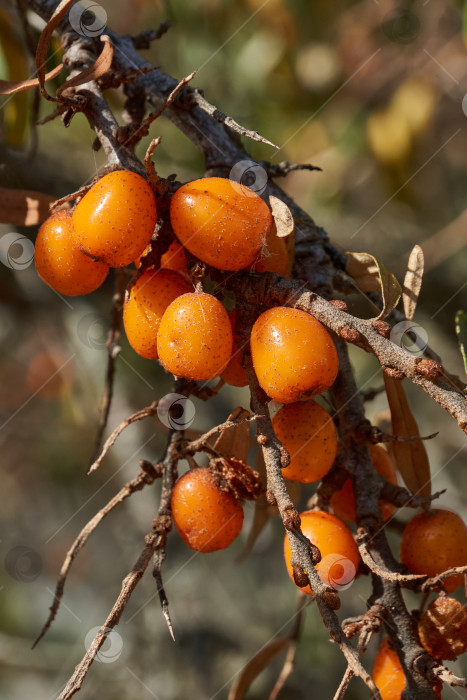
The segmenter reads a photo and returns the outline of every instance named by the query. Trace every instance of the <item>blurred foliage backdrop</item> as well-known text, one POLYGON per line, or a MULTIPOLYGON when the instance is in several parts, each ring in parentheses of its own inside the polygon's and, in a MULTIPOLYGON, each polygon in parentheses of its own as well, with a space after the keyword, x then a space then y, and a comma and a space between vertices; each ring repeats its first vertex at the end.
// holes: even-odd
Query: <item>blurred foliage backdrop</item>
MULTIPOLYGON (((118 31, 136 33, 170 18, 173 28, 145 54, 153 63, 179 79, 199 67, 195 83, 222 110, 281 146, 278 152, 260 144, 245 144, 254 157, 314 163, 323 173, 294 173, 284 181, 285 188, 327 231, 338 249, 371 252, 402 280, 409 252, 416 242, 425 250, 426 274, 416 319, 451 371, 464 375, 454 329, 455 310, 466 306, 465 291, 467 204, 467 70, 463 2, 432 0, 397 4, 389 0, 311 2, 307 0, 115 0, 101 2, 111 26, 118 31)), ((87 633, 104 620, 149 528, 157 502, 157 487, 135 495, 101 525, 77 560, 67 585, 64 602, 51 631, 34 652, 29 649, 46 616, 61 561, 83 524, 136 472, 138 458, 158 460, 164 443, 163 426, 140 422, 123 435, 96 475, 87 476, 106 361, 105 343, 112 290, 110 279, 98 293, 80 299, 62 299, 39 281, 33 265, 17 271, 0 264, 0 441, 2 460, 0 568, 0 696, 6 700, 55 698, 83 653, 87 633)), ((247 560, 238 562, 254 511, 248 507, 244 534, 231 550, 197 557, 172 534, 164 574, 178 642, 170 641, 150 573, 140 584, 119 627, 123 648, 108 648, 107 663, 95 663, 79 697, 171 699, 181 697, 226 698, 234 676, 262 645, 292 629, 297 597, 283 566, 281 524, 270 520, 247 560)), ((3 100, 0 116, 0 186, 37 189, 61 197, 94 176, 104 159, 91 148, 94 137, 81 114, 65 130, 58 119, 31 131, 34 99, 30 93, 3 100)), ((465 443, 456 425, 418 390, 408 391, 422 434, 440 433, 429 445, 435 489, 448 488, 442 503, 466 516, 465 443)), ((279 698, 332 697, 345 663, 331 643, 314 606, 308 608, 295 670, 279 698)), ((123 339, 109 428, 169 390, 170 380, 155 363, 139 358, 123 339)), ((157 168, 164 177, 174 172, 182 182, 203 175, 203 159, 187 139, 162 118, 152 126, 151 136, 164 137, 156 155, 157 168)), ((34 70, 13 2, 0 2, 0 77, 19 80, 34 70)), ((247 391, 225 388, 208 407, 197 401, 194 429, 207 429, 238 404, 248 405, 247 391)), ((369 389, 382 384, 374 359, 351 349, 360 386, 369 389)), ((363 611, 370 581, 358 580, 343 596, 343 617, 363 611)), ((266 698, 283 661, 278 658, 251 688, 250 698, 266 698)), ((388 408, 382 396, 367 404, 370 420, 388 408)), ((359 680, 351 683, 349 699, 369 696, 359 680)), ((118 116, 124 97, 118 90, 107 95, 118 116)), ((351 301, 354 313, 370 314, 358 297, 351 301)), ((313 492, 312 484, 299 495, 301 506, 313 492)), ((460 691, 446 689, 442 698, 460 697, 460 691)), ((365 659, 370 668, 376 645, 374 641, 365 659)), ((36 40, 42 25, 32 14, 36 40)), ((52 108, 42 103, 39 117, 44 118, 52 108)), ((49 65, 59 63, 59 43, 49 65)), ((33 240, 33 229, 16 229, 33 240)))

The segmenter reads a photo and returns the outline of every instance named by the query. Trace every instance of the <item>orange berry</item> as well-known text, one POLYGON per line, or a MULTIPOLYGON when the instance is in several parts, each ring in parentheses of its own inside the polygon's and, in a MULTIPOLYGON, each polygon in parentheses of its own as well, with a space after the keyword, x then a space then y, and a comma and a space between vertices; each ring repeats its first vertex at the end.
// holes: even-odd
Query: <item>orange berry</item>
MULTIPOLYGON (((319 548, 321 555, 321 560, 316 566, 317 572, 323 582, 331 588, 338 591, 344 589, 350 585, 354 579, 359 562, 358 550, 351 532, 345 524, 335 516, 324 511, 314 511, 301 512, 301 528, 303 533, 313 544, 319 548)), ((291 550, 287 533, 284 540, 284 554, 287 570, 292 581, 294 581, 291 563, 291 550)), ((309 585, 299 589, 312 596, 312 591, 309 585)))
POLYGON ((289 272, 289 257, 286 243, 284 238, 278 237, 276 227, 273 226, 271 232, 267 237, 259 258, 254 267, 257 272, 273 272, 283 276, 288 276, 289 272))
POLYGON ((139 256, 151 240, 157 219, 155 198, 150 186, 144 178, 132 171, 118 170, 105 175, 88 191, 75 208, 73 215, 73 221, 76 243, 83 251, 113 267, 122 267, 129 264, 139 256))
MULTIPOLYGON (((335 492, 332 497, 330 503, 334 513, 340 518, 349 522, 355 522, 356 518, 355 513, 355 501, 351 479, 348 478, 341 489, 335 492)), ((376 471, 381 475, 386 477, 389 483, 397 485, 397 479, 396 470, 393 461, 384 448, 378 445, 370 445, 369 448, 372 461, 376 471)), ((383 518, 386 521, 391 517, 395 510, 395 506, 384 501, 380 501, 383 518)))
POLYGON ((231 356, 233 338, 230 321, 227 313, 221 302, 211 295, 204 293, 189 293, 178 297, 168 306, 161 320, 157 337, 157 345, 160 361, 167 370, 177 376, 195 380, 207 380, 218 376, 226 366, 231 356))
POLYGON ((303 483, 310 483, 321 479, 330 469, 335 459, 337 450, 337 432, 332 419, 327 411, 315 401, 311 400, 306 402, 284 405, 273 418, 273 426, 275 434, 288 451, 290 455, 290 465, 281 471, 285 478, 303 483))
POLYGON ((216 483, 212 471, 206 467, 200 467, 190 471, 180 478, 174 486, 171 503, 172 514, 176 528, 181 538, 191 549, 201 552, 211 552, 228 547, 238 535, 242 528, 244 515, 241 503, 232 495, 220 489, 216 483))
MULTIPOLYGON (((161 256, 160 265, 160 269, 169 269, 183 274, 187 274, 186 255, 183 246, 176 241, 173 241, 165 253, 161 256)), ((151 250, 151 244, 149 244, 140 256, 135 261, 135 265, 138 269, 141 265, 142 258, 151 250)))
POLYGON ((260 315, 253 327, 251 337, 251 349, 253 364, 260 385, 271 398, 283 403, 291 403, 319 394, 331 386, 335 379, 338 369, 338 358, 336 348, 329 334, 322 324, 309 314, 296 309, 285 307, 274 307, 260 315))
POLYGON ((233 338, 232 353, 229 363, 221 374, 221 377, 227 384, 238 387, 243 387, 249 384, 245 370, 242 365, 242 353, 239 348, 235 338, 235 332, 236 310, 234 309, 229 315, 232 328, 233 338))
POLYGON ((390 645, 389 640, 386 638, 379 647, 374 663, 372 675, 374 681, 380 692, 382 700, 400 700, 401 696, 406 684, 403 670, 398 657, 396 653, 390 645))
MULTIPOLYGON (((400 548, 400 559, 414 574, 425 574, 431 578, 453 567, 467 565, 467 527, 463 520, 455 513, 444 509, 433 509, 433 511, 420 513, 410 520, 403 531, 400 548)), ((464 577, 460 574, 443 580, 443 584, 448 592, 452 592, 462 585, 464 577)))
POLYGON ((192 254, 208 264, 223 270, 238 270, 252 265, 272 226, 272 215, 264 201, 253 191, 229 179, 212 177, 199 179, 186 184, 176 191, 171 201, 170 214, 173 229, 177 237, 192 254))
POLYGON ((157 359, 157 334, 162 316, 170 303, 180 295, 190 292, 191 286, 182 276, 171 270, 161 270, 155 271, 151 269, 145 272, 139 277, 131 288, 129 296, 123 307, 123 319, 125 331, 130 344, 137 353, 148 359, 157 359))
POLYGON ((73 296, 90 293, 100 286, 108 274, 108 266, 100 262, 95 261, 76 247, 73 240, 72 214, 67 211, 59 211, 48 218, 39 229, 35 245, 35 263, 38 274, 47 285, 64 295, 73 296))

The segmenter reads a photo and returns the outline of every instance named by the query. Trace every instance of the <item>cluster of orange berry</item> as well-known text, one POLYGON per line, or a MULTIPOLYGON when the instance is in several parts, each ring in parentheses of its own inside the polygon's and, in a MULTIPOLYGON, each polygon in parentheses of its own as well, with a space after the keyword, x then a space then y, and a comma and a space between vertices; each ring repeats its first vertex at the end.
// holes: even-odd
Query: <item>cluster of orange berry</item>
MULTIPOLYGON (((220 375, 229 384, 240 387, 248 384, 236 330, 236 310, 230 314, 214 295, 193 290, 187 271, 186 251, 208 265, 223 271, 250 269, 288 274, 288 255, 284 241, 277 236, 271 213, 265 202, 251 190, 223 178, 203 178, 184 185, 175 192, 170 202, 170 223, 175 237, 156 270, 148 258, 141 271, 142 260, 149 254, 157 220, 156 201, 150 185, 139 175, 126 171, 115 171, 103 177, 81 199, 72 213, 62 211, 52 215, 41 227, 36 241, 36 267, 43 280, 60 293, 71 295, 90 293, 104 281, 109 267, 122 267, 134 262, 138 271, 127 292, 123 312, 125 333, 134 350, 147 359, 158 359, 165 369, 177 376, 193 380, 208 380, 220 375)), ((285 478, 307 484, 319 480, 332 468, 338 449, 337 432, 330 414, 312 398, 329 388, 337 377, 338 363, 336 348, 326 329, 309 314, 290 307, 273 307, 261 314, 253 325, 249 342, 253 365, 260 385, 267 395, 283 405, 273 418, 274 432, 290 454, 290 464, 282 470, 285 478)), ((242 529, 243 509, 238 497, 219 488, 209 468, 196 468, 184 475, 175 485, 172 501, 173 520, 181 537, 194 550, 205 552, 228 547, 242 529)), ((351 531, 344 522, 355 522, 355 504, 352 484, 349 478, 330 501, 333 513, 314 510, 301 513, 302 532, 322 552, 317 572, 331 589, 340 590, 351 581, 359 565, 359 554, 351 531)), ((456 514, 440 509, 415 516, 403 531, 400 560, 413 572, 434 576, 449 568, 467 564, 467 527, 456 514)), ((369 447, 375 470, 393 484, 397 483, 395 466, 387 452, 380 446, 369 447)), ((454 591, 463 581, 459 575, 443 581, 446 591, 454 591)), ((287 568, 292 579, 291 550, 286 536, 284 550, 287 568)), ((385 521, 395 512, 392 504, 381 502, 385 521)), ((301 589, 312 595, 309 584, 301 589)))

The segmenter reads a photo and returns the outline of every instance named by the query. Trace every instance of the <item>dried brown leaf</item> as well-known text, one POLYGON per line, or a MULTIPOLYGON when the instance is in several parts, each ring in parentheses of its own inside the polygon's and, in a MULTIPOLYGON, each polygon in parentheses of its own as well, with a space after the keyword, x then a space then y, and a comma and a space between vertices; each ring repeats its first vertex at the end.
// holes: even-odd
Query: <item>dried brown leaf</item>
POLYGON ((292 637, 282 637, 271 641, 265 646, 247 663, 242 672, 233 685, 229 693, 228 700, 243 700, 250 686, 257 676, 266 668, 270 661, 288 646, 292 642, 292 637))
POLYGON ((280 238, 288 236, 294 232, 295 225, 292 213, 287 205, 282 200, 270 195, 269 200, 277 232, 277 236, 280 238))
POLYGON ((405 316, 408 320, 412 320, 414 316, 422 283, 424 268, 424 256, 423 251, 419 245, 415 245, 411 252, 409 257, 407 271, 404 279, 402 293, 402 298, 405 316))
MULTIPOLYGON (((14 81, 0 80, 0 95, 11 95, 31 89, 39 86, 39 82, 37 78, 31 79, 20 81, 14 81)), ((58 76, 64 66, 61 64, 45 75, 44 80, 48 81, 58 76)))
MULTIPOLYGON (((410 492, 424 498, 429 498, 431 494, 431 479, 429 461, 423 440, 417 440, 408 442, 392 441, 390 445, 390 451, 394 458, 398 469, 406 485, 410 492)), ((383 374, 387 396, 391 413, 392 427, 392 434, 399 436, 419 436, 420 434, 416 421, 412 413, 406 397, 402 382, 390 378, 383 374)))
POLYGON ((53 32, 73 4, 74 0, 61 0, 46 25, 39 38, 36 53, 36 69, 37 77, 41 91, 44 97, 51 99, 44 87, 47 53, 49 45, 53 32))
POLYGON ((112 64, 114 49, 109 37, 106 35, 101 36, 101 40, 105 42, 104 47, 101 53, 94 63, 88 68, 72 78, 68 79, 57 91, 57 98, 61 95, 63 91, 69 88, 75 87, 97 79, 108 72, 112 64))
MULTIPOLYGON (((232 427, 224 429, 220 434, 213 446, 216 451, 226 458, 232 457, 246 463, 248 454, 250 447, 250 423, 246 421, 232 427)), ((237 407, 228 417, 229 421, 247 417, 251 415, 249 411, 241 407, 237 407)))
POLYGON ((37 225, 46 219, 49 215, 49 205, 54 201, 54 197, 38 192, 26 190, 13 190, 0 187, 0 223, 6 223, 14 225, 29 226, 37 225))
POLYGON ((386 317, 396 306, 400 298, 402 290, 399 283, 394 275, 381 263, 373 256, 367 253, 362 253, 346 252, 346 271, 355 281, 357 285, 363 292, 372 291, 376 291, 382 293, 383 303, 383 308, 379 314, 378 319, 386 317))

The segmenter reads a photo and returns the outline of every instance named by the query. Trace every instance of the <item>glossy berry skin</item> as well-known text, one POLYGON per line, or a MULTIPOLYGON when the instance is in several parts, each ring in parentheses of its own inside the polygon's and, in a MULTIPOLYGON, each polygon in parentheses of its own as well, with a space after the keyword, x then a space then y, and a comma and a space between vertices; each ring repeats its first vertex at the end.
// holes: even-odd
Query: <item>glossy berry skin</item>
POLYGON ((285 307, 274 307, 261 314, 253 326, 251 337, 251 351, 254 368, 259 382, 264 391, 273 399, 282 403, 291 403, 309 398, 324 391, 333 384, 338 370, 338 360, 336 348, 327 330, 312 315, 296 309, 285 307))
MULTIPOLYGON (((463 520, 456 514, 444 509, 434 509, 428 513, 421 513, 415 516, 406 526, 402 535, 400 550, 400 558, 413 574, 425 574, 432 577, 454 567, 467 565, 467 527, 463 520)), ((453 592, 463 584, 463 575, 456 575, 443 580, 443 585, 448 592, 453 592)))
POLYGON ((205 466, 189 471, 178 480, 174 487, 171 503, 171 507, 175 525, 180 536, 187 545, 192 549, 199 552, 211 552, 228 547, 238 535, 242 528, 244 515, 241 503, 231 494, 219 489, 216 484, 211 470, 205 466))
MULTIPOLYGON (((316 565, 316 569, 322 581, 332 589, 337 591, 346 589, 353 581, 359 562, 359 554, 351 532, 345 524, 335 516, 324 511, 306 511, 300 514, 302 532, 312 543, 318 547, 321 553, 321 561, 316 565)), ((284 554, 287 570, 293 582, 293 576, 291 562, 291 550, 287 534, 284 540, 284 554)), ((307 586, 299 589, 310 595, 313 594, 311 588, 307 586)))
POLYGON ((47 285, 64 295, 75 296, 90 293, 99 287, 105 279, 108 273, 108 266, 103 263, 95 261, 75 247, 73 237, 72 214, 67 211, 59 211, 48 218, 41 226, 36 239, 35 248, 35 263, 38 274, 47 285))
POLYGON ((105 175, 88 191, 75 208, 73 218, 76 244, 85 252, 112 267, 123 267, 134 261, 142 252, 150 242, 157 221, 156 202, 151 188, 146 180, 135 172, 119 170, 105 175))
POLYGON ((229 317, 221 302, 211 295, 204 293, 193 293, 180 296, 169 305, 162 318, 157 337, 157 345, 160 361, 166 370, 177 376, 195 380, 206 380, 216 377, 224 370, 231 356, 233 339, 229 317))
POLYGON ((239 348, 235 336, 236 311, 235 309, 228 315, 231 323, 233 338, 232 353, 228 364, 221 374, 221 378, 228 384, 232 386, 241 387, 248 385, 248 380, 245 370, 242 365, 242 353, 239 348))
POLYGON ((279 440, 287 449, 290 455, 290 465, 282 470, 282 475, 287 479, 304 483, 310 483, 321 479, 330 469, 335 459, 337 450, 337 432, 331 417, 325 409, 314 401, 310 400, 306 402, 299 402, 283 406, 273 418, 273 425, 274 431, 279 440))
POLYGON ((382 700, 400 700, 401 696, 406 684, 403 670, 397 655, 389 643, 389 639, 385 639, 380 646, 376 655, 372 673, 373 679, 380 692, 382 700))
POLYGON ((191 285, 179 274, 171 270, 161 270, 155 271, 151 269, 142 274, 131 287, 130 293, 123 306, 123 319, 126 335, 130 344, 137 353, 148 359, 157 359, 157 334, 162 317, 169 304, 179 296, 191 291, 191 285))
POLYGON ((170 213, 171 223, 176 236, 191 253, 206 263, 222 270, 239 270, 253 265, 272 226, 272 215, 266 204, 256 193, 237 183, 224 178, 203 178, 186 184, 176 191, 171 201, 170 213))
MULTIPOLYGON (((335 514, 340 518, 349 522, 355 522, 356 518, 355 511, 355 501, 352 484, 350 478, 348 478, 341 489, 335 492, 332 496, 330 504, 335 514)), ((397 479, 396 470, 393 461, 384 448, 378 445, 370 445, 369 448, 372 461, 376 471, 387 479, 389 483, 397 485, 397 479)), ((384 501, 380 501, 383 518, 386 521, 392 516, 395 510, 395 506, 384 501)))

